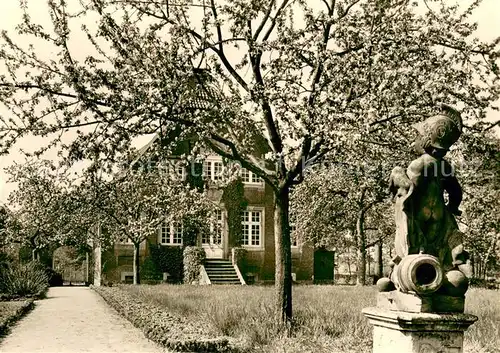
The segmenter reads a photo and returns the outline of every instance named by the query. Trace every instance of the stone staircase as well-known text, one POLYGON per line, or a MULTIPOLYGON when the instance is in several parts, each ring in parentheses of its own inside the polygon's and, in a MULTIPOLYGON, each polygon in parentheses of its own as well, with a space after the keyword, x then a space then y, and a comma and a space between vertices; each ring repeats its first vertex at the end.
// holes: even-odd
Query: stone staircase
POLYGON ((232 264, 230 260, 216 259, 205 259, 205 269, 208 276, 212 284, 219 284, 242 285, 239 279, 235 269, 232 264))

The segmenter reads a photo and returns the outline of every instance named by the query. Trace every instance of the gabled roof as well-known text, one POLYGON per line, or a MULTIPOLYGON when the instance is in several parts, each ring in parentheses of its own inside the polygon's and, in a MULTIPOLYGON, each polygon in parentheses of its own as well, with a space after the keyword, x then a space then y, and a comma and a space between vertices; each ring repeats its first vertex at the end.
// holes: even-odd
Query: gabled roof
POLYGON ((214 108, 214 103, 221 100, 224 97, 220 88, 216 86, 215 82, 206 69, 194 69, 192 75, 188 79, 188 89, 182 92, 179 100, 177 104, 182 110, 201 110, 214 108))

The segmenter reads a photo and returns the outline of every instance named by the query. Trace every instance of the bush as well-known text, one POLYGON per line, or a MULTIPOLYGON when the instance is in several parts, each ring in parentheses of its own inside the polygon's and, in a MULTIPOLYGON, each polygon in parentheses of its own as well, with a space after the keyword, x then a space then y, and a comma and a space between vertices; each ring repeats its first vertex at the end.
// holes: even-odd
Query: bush
POLYGON ((183 252, 184 258, 183 262, 184 266, 184 283, 190 284, 199 280, 200 268, 204 261, 206 256, 205 251, 200 247, 186 247, 183 252))
POLYGON ((135 326, 142 330, 146 337, 157 343, 174 351, 187 352, 231 352, 230 338, 226 337, 214 337, 214 333, 207 329, 206 326, 196 321, 188 319, 180 315, 176 315, 155 305, 144 303, 120 288, 127 288, 122 286, 113 288, 99 287, 91 287, 98 292, 109 305, 115 309, 135 326))
POLYGON ((50 267, 46 267, 45 271, 47 275, 49 284, 50 287, 59 286, 63 286, 63 279, 62 274, 61 274, 50 267))
POLYGON ((236 247, 232 249, 232 251, 233 261, 237 264, 240 269, 241 270, 245 269, 248 252, 245 248, 237 247, 236 247))
POLYGON ((169 275, 169 281, 176 282, 182 282, 183 276, 183 251, 181 247, 165 246, 151 244, 149 245, 150 253, 150 259, 154 266, 145 263, 144 265, 150 266, 149 270, 152 276, 156 276, 155 272, 159 273, 160 279, 163 279, 162 274, 166 271, 169 275))
POLYGON ((149 281, 159 281, 163 280, 162 273, 158 268, 153 259, 152 256, 147 256, 144 261, 141 267, 141 282, 142 280, 149 281))
POLYGON ((46 272, 44 266, 36 262, 31 262, 27 264, 22 264, 12 263, 6 271, 4 271, 1 291, 12 297, 44 297, 49 287, 49 280, 46 272))

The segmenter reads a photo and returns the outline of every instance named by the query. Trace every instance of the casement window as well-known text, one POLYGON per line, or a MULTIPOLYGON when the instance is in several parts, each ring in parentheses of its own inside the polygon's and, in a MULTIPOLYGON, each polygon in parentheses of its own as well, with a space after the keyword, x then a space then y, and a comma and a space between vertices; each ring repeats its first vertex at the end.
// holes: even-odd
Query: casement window
POLYGON ((242 245, 252 247, 258 247, 262 246, 263 230, 263 214, 262 210, 255 210, 246 210, 242 212, 242 245))
POLYGON ((218 181, 223 179, 224 171, 224 166, 221 160, 205 160, 203 164, 203 178, 207 180, 218 181))
POLYGON ((186 178, 186 168, 184 164, 180 162, 176 162, 175 169, 175 176, 181 180, 185 180, 186 178))
POLYGON ((159 243, 163 245, 182 245, 183 231, 183 226, 181 222, 163 222, 159 230, 159 243))
POLYGON ((218 208, 215 212, 215 217, 210 223, 210 231, 208 234, 204 232, 202 235, 202 244, 209 245, 220 245, 222 241, 222 236, 224 224, 223 211, 218 208))
POLYGON ((244 168, 242 168, 241 171, 241 178, 244 184, 262 185, 263 183, 263 179, 256 175, 252 172, 244 168))
POLYGON ((162 171, 166 173, 169 177, 170 178, 174 180, 185 180, 186 178, 186 166, 184 162, 180 160, 176 159, 170 159, 163 163, 162 167, 162 171))

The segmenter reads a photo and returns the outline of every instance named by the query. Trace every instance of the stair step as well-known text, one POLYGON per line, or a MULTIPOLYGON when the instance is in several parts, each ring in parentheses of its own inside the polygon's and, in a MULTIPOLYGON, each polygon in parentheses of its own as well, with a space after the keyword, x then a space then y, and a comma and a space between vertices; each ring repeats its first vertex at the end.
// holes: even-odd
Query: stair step
POLYGON ((212 284, 221 285, 242 285, 231 261, 220 259, 211 259, 205 261, 205 269, 208 276, 212 284))
POLYGON ((205 262, 208 263, 231 263, 231 261, 230 260, 218 259, 206 259, 205 262))

